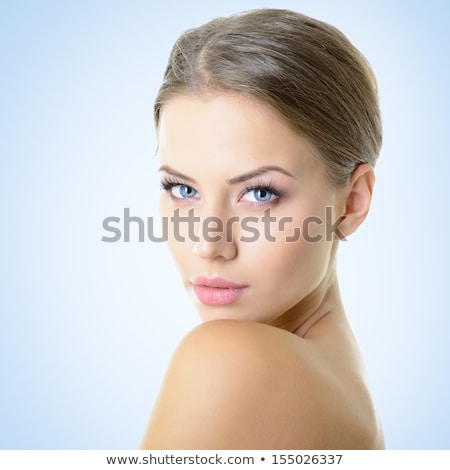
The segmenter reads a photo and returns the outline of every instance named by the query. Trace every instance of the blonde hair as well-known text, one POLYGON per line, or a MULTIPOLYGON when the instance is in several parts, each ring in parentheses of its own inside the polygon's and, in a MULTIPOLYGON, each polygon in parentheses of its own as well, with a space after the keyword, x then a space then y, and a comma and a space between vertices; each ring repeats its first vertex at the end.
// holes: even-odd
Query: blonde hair
POLYGON ((338 185, 345 185, 356 167, 363 163, 375 164, 382 142, 382 130, 376 81, 370 66, 364 57, 339 30, 328 24, 288 10, 272 9, 259 9, 215 19, 197 28, 186 31, 174 44, 154 108, 155 123, 158 128, 160 114, 165 102, 173 96, 181 93, 200 94, 208 92, 236 92, 269 106, 276 111, 299 133, 314 145, 332 183, 338 185))

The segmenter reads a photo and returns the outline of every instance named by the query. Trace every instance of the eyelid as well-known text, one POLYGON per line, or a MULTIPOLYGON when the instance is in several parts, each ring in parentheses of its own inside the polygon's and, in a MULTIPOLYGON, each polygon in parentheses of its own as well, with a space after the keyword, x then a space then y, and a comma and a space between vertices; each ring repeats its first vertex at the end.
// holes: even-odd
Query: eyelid
POLYGON ((274 183, 272 178, 268 179, 257 179, 253 181, 248 183, 245 188, 246 192, 257 189, 264 189, 275 194, 276 195, 281 195, 282 192, 275 183, 274 183))
POLYGON ((280 196, 281 195, 281 191, 270 185, 253 185, 245 188, 245 190, 244 194, 256 190, 264 190, 273 194, 276 196, 280 196))
POLYGON ((161 178, 161 188, 164 189, 170 189, 170 188, 178 185, 182 185, 192 187, 190 188, 195 189, 193 186, 175 177, 171 176, 165 176, 161 178))
POLYGON ((279 201, 284 194, 283 190, 278 189, 271 180, 267 181, 257 180, 252 183, 252 184, 245 187, 244 191, 240 194, 239 200, 243 199, 245 195, 253 191, 258 190, 264 190, 272 194, 274 197, 267 201, 243 201, 249 204, 258 207, 264 205, 268 205, 273 204, 279 201))
POLYGON ((191 185, 177 179, 172 176, 162 177, 160 186, 163 191, 167 192, 169 196, 172 200, 179 201, 180 203, 189 201, 191 199, 195 199, 194 197, 190 198, 178 197, 174 195, 172 189, 179 186, 183 186, 193 189, 198 195, 198 191, 191 185))
MULTIPOLYGON (((257 207, 273 204, 279 201, 284 195, 285 191, 280 189, 273 183, 272 179, 267 180, 266 178, 256 180, 246 186, 241 192, 238 197, 238 201, 241 201, 246 194, 259 189, 265 190, 272 194, 274 197, 267 201, 242 201, 248 204, 257 207)), ((170 197, 178 201, 188 201, 195 198, 179 198, 174 196, 171 192, 171 188, 178 186, 186 186, 194 190, 198 194, 199 194, 198 190, 190 184, 172 175, 167 175, 162 177, 161 182, 161 189, 171 194, 170 197)))

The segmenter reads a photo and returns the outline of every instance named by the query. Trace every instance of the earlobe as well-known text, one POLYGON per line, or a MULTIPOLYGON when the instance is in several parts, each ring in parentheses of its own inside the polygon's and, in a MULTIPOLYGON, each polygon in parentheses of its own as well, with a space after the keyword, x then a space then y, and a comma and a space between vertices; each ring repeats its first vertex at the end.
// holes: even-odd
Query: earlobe
POLYGON ((361 224, 365 219, 368 213, 371 203, 373 188, 375 181, 375 176, 373 168, 370 164, 366 163, 359 166, 354 170, 346 191, 345 210, 345 218, 341 224, 340 229, 345 236, 352 234, 361 224))

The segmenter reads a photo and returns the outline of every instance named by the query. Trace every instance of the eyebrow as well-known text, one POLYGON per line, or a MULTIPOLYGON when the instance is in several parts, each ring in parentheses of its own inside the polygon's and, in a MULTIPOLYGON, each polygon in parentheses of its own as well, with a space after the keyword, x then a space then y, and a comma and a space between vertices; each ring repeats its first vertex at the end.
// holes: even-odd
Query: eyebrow
MULTIPOLYGON (((227 180, 225 181, 229 184, 235 184, 247 181, 251 179, 262 175, 268 172, 272 171, 276 171, 290 177, 295 178, 293 175, 281 167, 272 165, 267 165, 254 170, 227 180)), ((185 180, 196 184, 196 180, 173 169, 167 165, 162 165, 159 169, 159 171, 163 171, 171 175, 185 180)))
POLYGON ((159 172, 163 171, 171 175, 190 182, 196 183, 195 179, 194 179, 175 170, 170 167, 171 166, 166 165, 162 165, 158 170, 159 172))
POLYGON ((284 169, 278 166, 274 166, 268 165, 270 166, 264 166, 239 176, 227 180, 227 183, 232 184, 240 183, 261 175, 270 171, 276 171, 293 178, 295 177, 290 173, 284 169))

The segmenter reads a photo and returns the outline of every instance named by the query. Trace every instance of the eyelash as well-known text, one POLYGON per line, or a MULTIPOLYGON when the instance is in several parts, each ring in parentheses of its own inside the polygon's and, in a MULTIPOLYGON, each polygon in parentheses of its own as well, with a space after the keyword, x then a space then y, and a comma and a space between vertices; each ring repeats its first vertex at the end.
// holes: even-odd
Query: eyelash
POLYGON ((252 191, 261 190, 266 191, 272 194, 274 198, 268 201, 252 202, 247 203, 255 206, 259 206, 264 205, 273 204, 281 198, 284 194, 284 192, 277 189, 271 181, 267 182, 268 181, 255 181, 251 186, 247 186, 243 192, 240 197, 242 197, 252 191))
MULTIPOLYGON (((261 190, 266 191, 272 194, 276 198, 265 202, 246 202, 253 206, 259 206, 263 205, 272 204, 279 200, 285 193, 276 188, 271 181, 259 181, 261 182, 256 181, 255 183, 250 186, 247 186, 241 194, 239 198, 240 199, 252 191, 261 190)), ((174 179, 167 177, 169 178, 164 178, 161 182, 161 188, 162 190, 170 193, 173 188, 177 186, 186 186, 190 187, 195 190, 196 189, 186 184, 179 180, 174 179)), ((189 200, 189 198, 177 198, 170 194, 170 196, 178 201, 181 200, 189 200)))
POLYGON ((161 189, 165 191, 170 191, 173 187, 181 185, 185 185, 183 182, 175 180, 175 179, 166 178, 161 181, 161 189))

